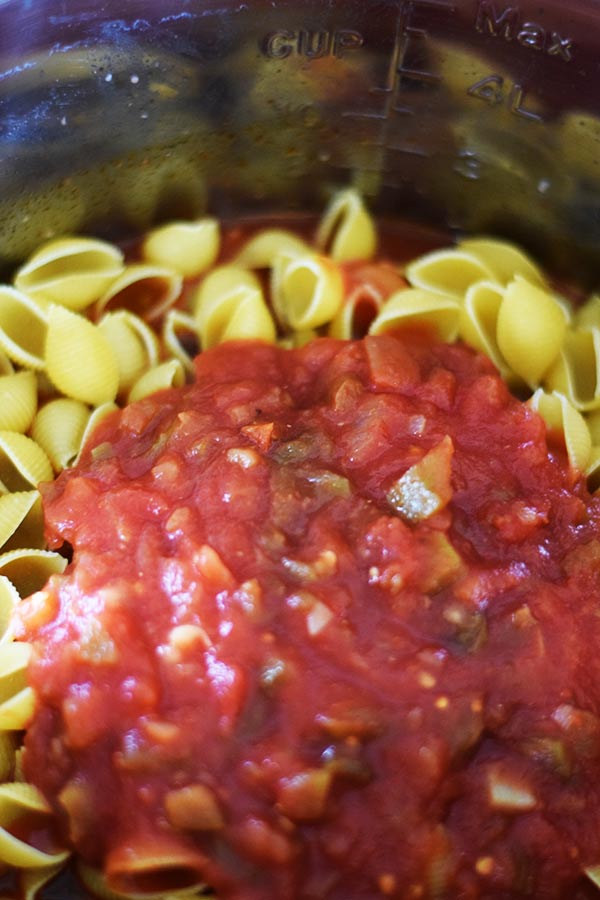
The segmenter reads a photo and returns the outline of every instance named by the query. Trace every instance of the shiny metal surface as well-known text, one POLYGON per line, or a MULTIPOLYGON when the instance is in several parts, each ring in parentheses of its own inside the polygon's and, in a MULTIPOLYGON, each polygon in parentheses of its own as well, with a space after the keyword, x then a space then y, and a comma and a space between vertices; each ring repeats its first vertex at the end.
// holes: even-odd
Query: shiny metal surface
POLYGON ((79 230, 115 235, 132 233, 170 215, 193 215, 207 208, 220 215, 288 209, 318 210, 334 188, 351 182, 362 189, 377 212, 452 230, 489 231, 515 237, 554 266, 593 284, 600 274, 600 93, 596 87, 600 55, 600 0, 520 0, 246 0, 177 0, 121 2, 6 0, 0 3, 0 267, 6 271, 48 235, 79 230))

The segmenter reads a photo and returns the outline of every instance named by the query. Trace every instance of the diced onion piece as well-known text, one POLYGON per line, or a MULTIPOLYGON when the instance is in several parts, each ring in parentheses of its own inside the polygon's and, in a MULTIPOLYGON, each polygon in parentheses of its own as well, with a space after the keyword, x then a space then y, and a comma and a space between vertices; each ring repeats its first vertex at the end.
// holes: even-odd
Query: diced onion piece
POLYGON ((392 486, 387 493, 388 502, 402 517, 410 521, 421 521, 430 517, 447 505, 453 493, 450 480, 453 445, 451 438, 447 436, 419 461, 407 470, 392 486))
POLYGON ((521 784, 518 780, 514 780, 496 770, 491 770, 488 779, 488 796, 490 804, 494 809, 510 812, 524 812, 534 809, 537 804, 536 795, 525 785, 521 784))

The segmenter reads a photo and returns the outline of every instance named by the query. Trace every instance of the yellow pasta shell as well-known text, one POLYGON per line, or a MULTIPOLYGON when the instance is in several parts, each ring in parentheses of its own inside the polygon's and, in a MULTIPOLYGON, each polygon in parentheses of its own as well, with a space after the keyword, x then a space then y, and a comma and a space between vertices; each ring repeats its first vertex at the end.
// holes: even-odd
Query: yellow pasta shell
POLYGON ((162 266, 144 263, 134 263, 126 267, 123 271, 112 283, 96 304, 95 310, 97 317, 106 312, 121 309, 126 309, 147 321, 153 321, 162 315, 179 297, 183 283, 182 276, 173 270, 162 266))
POLYGON ((157 364, 159 353, 159 343, 155 333, 143 319, 127 310, 120 310, 104 315, 98 324, 99 329, 105 334, 116 357, 119 373, 119 394, 126 394, 137 379, 148 369, 157 364))
MULTIPOLYGON (((20 731, 26 728, 31 720, 35 706, 35 695, 32 687, 26 687, 0 704, 0 731, 20 731)), ((0 826, 0 858, 8 861, 3 854, 3 847, 2 830, 0 826)), ((0 802, 0 823, 2 818, 0 802)))
POLYGON ((151 369, 142 375, 140 379, 133 385, 128 398, 128 402, 134 402, 157 391, 174 387, 181 387, 185 382, 185 372, 182 365, 178 360, 174 359, 165 362, 151 369))
POLYGON ((62 305, 73 310, 82 310, 96 300, 123 269, 123 253, 115 246, 99 239, 82 237, 67 237, 50 241, 37 250, 18 271, 15 278, 16 287, 34 297, 62 305))
POLYGON ((591 449, 589 461, 586 470, 587 485, 590 492, 595 493, 600 487, 600 445, 593 444, 591 449))
POLYGON ((575 409, 564 395, 557 392, 548 393, 539 387, 534 393, 528 402, 542 417, 550 431, 562 436, 563 441, 566 448, 571 468, 579 472, 585 472, 590 464, 592 445, 591 436, 585 420, 579 411, 575 409))
POLYGON ((384 301, 381 293, 373 287, 366 285, 355 290, 345 298, 341 307, 329 325, 328 334, 332 337, 340 339, 349 339, 363 337, 381 309, 384 301), (365 316, 365 310, 367 306, 371 307, 365 316))
POLYGON ((81 440, 79 451, 74 461, 76 465, 84 448, 91 440, 92 444, 94 440, 93 435, 95 429, 106 416, 118 409, 117 403, 108 402, 93 409, 86 424, 81 440))
POLYGON ((319 248, 337 262, 371 258, 375 252, 377 244, 377 233, 374 222, 364 203, 360 194, 355 189, 347 189, 337 193, 323 214, 317 230, 316 243, 319 248))
POLYGON ((518 275, 541 288, 547 288, 547 282, 542 272, 530 257, 520 248, 508 241, 486 237, 475 237, 461 240, 457 246, 479 258, 492 272, 495 278, 501 285, 506 286, 518 275))
POLYGON ((283 253, 292 256, 307 255, 312 251, 308 243, 300 238, 292 232, 285 229, 273 228, 259 232, 248 240, 234 259, 234 265, 254 269, 270 268, 278 256, 283 253))
POLYGON ((61 857, 58 863, 51 864, 47 867, 41 867, 38 869, 26 869, 21 872, 19 880, 22 900, 38 900, 42 888, 58 874, 64 867, 66 860, 61 857))
POLYGON ((47 330, 47 316, 38 304, 27 295, 9 286, 0 286, 0 350, 14 362, 27 368, 42 369, 44 365, 44 348, 47 330))
POLYGON ((51 480, 53 476, 52 467, 47 455, 35 440, 20 433, 2 430, 0 434, 0 479, 10 491, 26 490, 36 486, 41 482, 51 480))
POLYGON ((282 324, 294 330, 302 331, 319 327, 330 322, 341 308, 344 298, 344 283, 339 266, 328 257, 312 254, 301 257, 290 257, 280 256, 275 263, 273 270, 272 287, 272 300, 275 311, 282 324))
POLYGON ((505 376, 509 371, 498 346, 496 336, 498 315, 504 294, 504 291, 500 285, 489 281, 481 281, 475 283, 468 288, 460 311, 459 322, 459 335, 466 344, 487 355, 505 376))
POLYGON ((90 416, 90 411, 87 405, 81 401, 68 398, 59 398, 49 402, 40 408, 34 420, 31 431, 32 437, 45 452, 55 472, 59 472, 64 468, 72 464, 78 454, 86 425, 90 416))
POLYGON ((27 687, 27 669, 31 654, 31 644, 13 641, 0 646, 0 705, 14 697, 27 687))
POLYGON ((153 897, 157 900, 216 900, 215 896, 199 892, 199 886, 197 885, 179 890, 161 891, 159 897, 154 893, 150 892, 140 893, 131 892, 123 893, 114 890, 108 887, 105 876, 102 872, 87 865, 78 858, 77 863, 77 873, 83 884, 94 897, 100 900, 148 900, 153 897))
POLYGON ((549 391, 555 391, 565 394, 575 408, 584 411, 600 408, 600 329, 595 327, 583 329, 568 329, 565 335, 561 350, 559 355, 548 371, 544 379, 544 387, 549 391))
POLYGON ((37 407, 37 380, 35 374, 30 371, 23 371, 15 373, 0 375, 0 429, 20 432, 24 432, 31 426, 37 407))
POLYGON ((454 341, 458 331, 460 307, 456 300, 418 288, 410 288, 393 293, 382 306, 381 310, 370 326, 369 334, 378 334, 408 326, 423 325, 433 328, 437 336, 443 341, 454 341))
POLYGON ((262 290, 260 281, 256 275, 237 265, 225 265, 213 269, 202 281, 193 296, 191 305, 192 313, 202 327, 205 323, 206 317, 211 314, 213 309, 234 293, 237 297, 242 289, 261 292, 262 290))
POLYGON ((20 491, 0 496, 0 547, 3 553, 11 550, 25 547, 42 549, 44 545, 43 520, 41 497, 38 491, 20 491))
POLYGON ((206 349, 224 341, 232 339, 255 338, 271 341, 275 339, 275 324, 264 300, 260 281, 253 273, 235 266, 223 266, 216 269, 205 278, 197 292, 192 305, 202 348, 206 349))
POLYGON ((4 782, 8 781, 13 776, 13 772, 15 764, 15 757, 18 744, 17 735, 10 732, 4 732, 0 734, 0 779, 4 782))
POLYGON ((592 295, 576 311, 574 318, 576 326, 583 328, 592 328, 590 327, 600 328, 600 295, 592 295))
POLYGON ((553 296, 521 278, 517 277, 506 289, 498 315, 497 340, 499 348, 508 366, 532 387, 537 386, 560 352, 567 326, 566 316, 561 306, 553 296))
POLYGON ((0 645, 12 639, 12 627, 13 613, 20 600, 19 594, 13 584, 4 576, 0 576, 0 645))
POLYGON ((418 258, 407 265, 405 273, 408 280, 413 287, 462 299, 470 286, 478 281, 488 281, 493 282, 497 280, 491 268, 475 254, 459 248, 446 248, 428 253, 418 258))
POLYGON ((585 417, 586 423, 588 426, 592 440, 593 445, 597 445, 600 446, 600 409, 589 412, 585 417))
POLYGON ((80 315, 55 305, 48 310, 48 330, 45 350, 46 370, 50 379, 61 392, 67 396, 95 406, 115 399, 117 393, 119 378, 118 363, 105 334, 95 325, 80 315))
POLYGON ((220 225, 216 219, 207 217, 193 222, 176 221, 155 229, 148 234, 143 243, 142 252, 145 259, 154 264, 170 268, 186 278, 196 276, 214 265, 220 250, 220 225))
POLYGON ((197 321, 194 317, 179 310, 175 309, 167 312, 164 319, 162 333, 163 343, 169 355, 179 360, 187 372, 193 372, 193 359, 199 350, 199 345, 201 338, 197 321))
POLYGON ((40 792, 30 784, 21 782, 14 782, 0 785, 0 858, 12 866, 25 869, 34 868, 45 868, 65 860, 69 852, 60 850, 54 853, 49 853, 39 850, 26 842, 16 837, 8 830, 15 821, 31 813, 51 815, 51 811, 40 792))
POLYGON ((35 592, 42 589, 51 575, 63 572, 67 563, 66 559, 58 553, 39 549, 24 548, 0 554, 0 574, 9 579, 21 597, 26 597, 35 592))

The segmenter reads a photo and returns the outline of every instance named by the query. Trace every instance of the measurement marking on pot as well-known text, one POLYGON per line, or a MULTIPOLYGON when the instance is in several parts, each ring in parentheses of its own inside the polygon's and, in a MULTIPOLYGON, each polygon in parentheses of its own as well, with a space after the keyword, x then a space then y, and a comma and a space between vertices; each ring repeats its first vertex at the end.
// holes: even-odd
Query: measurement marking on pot
POLYGON ((522 84, 508 82, 502 75, 494 73, 480 79, 467 89, 467 93, 472 96, 492 106, 506 105, 513 114, 532 121, 543 122, 544 117, 526 106, 527 93, 522 84))

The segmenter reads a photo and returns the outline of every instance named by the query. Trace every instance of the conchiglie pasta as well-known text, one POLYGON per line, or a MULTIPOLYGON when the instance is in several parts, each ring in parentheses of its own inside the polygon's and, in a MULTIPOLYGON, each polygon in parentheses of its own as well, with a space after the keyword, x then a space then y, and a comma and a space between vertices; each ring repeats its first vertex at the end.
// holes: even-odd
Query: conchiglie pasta
POLYGON ((260 339, 270 342, 275 341, 276 331, 274 322, 265 301, 260 283, 254 274, 236 266, 224 266, 216 269, 202 282, 194 299, 193 309, 202 348, 207 349, 226 340, 250 338, 260 339))
MULTIPOLYGON (((16 589, 9 579, 4 576, 0 576, 0 646, 4 643, 12 640, 13 634, 12 621, 13 623, 13 614, 21 599, 16 589)), ((2 745, 0 740, 0 780, 4 777, 2 773, 4 770, 2 752, 2 745)))
POLYGON ((379 313, 370 326, 369 333, 375 335, 405 327, 424 326, 431 328, 441 340, 450 341, 455 340, 458 330, 460 306, 452 297, 446 297, 422 289, 410 288, 393 293, 383 305, 379 313))
POLYGON ((486 281, 481 281, 475 283, 468 288, 460 310, 459 323, 459 336, 470 346, 477 350, 486 354, 494 363, 504 377, 510 377, 510 371, 500 351, 496 337, 498 316, 505 290, 497 283, 486 281))
POLYGON ((592 328, 590 327, 600 328, 600 295, 593 295, 587 299, 585 303, 580 306, 575 313, 574 322, 577 327, 584 328, 592 328))
POLYGON ((115 245, 94 238, 74 237, 54 240, 42 245, 18 271, 15 277, 15 286, 33 297, 52 303, 57 303, 77 311, 84 309, 100 297, 114 279, 118 277, 123 268, 123 254, 115 245))
POLYGON ((48 316, 48 330, 45 349, 46 371, 53 384, 66 396, 94 405, 114 400, 118 391, 119 375, 117 359, 105 334, 95 325, 80 315, 55 305, 50 308, 48 316))
POLYGON ((570 329, 566 332, 560 354, 544 378, 544 385, 547 390, 564 393, 574 407, 585 412, 600 407, 600 329, 595 327, 583 329, 570 329))
POLYGON ((67 561, 63 556, 55 552, 33 548, 24 548, 0 554, 0 576, 4 576, 9 579, 21 597, 26 597, 42 589, 51 575, 62 573, 66 567, 67 561))
POLYGON ((175 387, 181 387, 185 382, 185 370, 179 360, 173 359, 158 365, 142 375, 133 385, 128 398, 128 402, 134 402, 157 391, 175 387))
POLYGON ((13 362, 30 369, 42 369, 44 365, 44 348, 47 332, 47 316, 38 304, 27 295, 9 286, 0 286, 0 349, 13 362))
POLYGON ((133 384, 143 373, 157 364, 159 356, 159 342, 155 332, 143 319, 127 310, 119 310, 104 315, 98 323, 98 328, 106 336, 117 361, 119 382, 118 393, 125 397, 133 384))
POLYGON ((21 371, 14 373, 0 375, 0 429, 21 432, 27 431, 31 425, 37 408, 37 380, 33 371, 21 371))
POLYGON ((178 221, 169 223, 151 231, 145 239, 142 246, 142 252, 144 259, 156 265, 168 267, 186 278, 199 275, 214 264, 218 256, 220 248, 220 224, 215 218, 206 217, 192 222, 178 221))
POLYGON ((39 791, 30 784, 15 782, 0 785, 0 857, 12 866, 27 869, 45 868, 65 861, 69 857, 69 852, 60 848, 45 851, 37 848, 12 833, 10 829, 25 818, 42 820, 46 817, 46 825, 51 826, 52 811, 39 791))
POLYGON ((552 295, 518 276, 506 289, 498 315, 497 330, 497 340, 499 349, 510 368, 532 387, 537 386, 560 352, 567 326, 567 320, 562 306, 552 295))
MULTIPOLYGON (((9 642, 0 645, 0 731, 15 731, 23 729, 29 722, 33 709, 34 692, 27 684, 27 668, 31 653, 31 645, 21 642, 9 642)), ((0 805, 0 831, 2 824, 2 813, 0 805)), ((0 791, 7 785, 0 785, 0 791)))
POLYGON ((193 358, 198 353, 201 336, 196 319, 190 315, 177 309, 168 311, 163 322, 162 337, 164 347, 170 356, 180 361, 185 370, 189 373, 193 373, 193 358))
POLYGON ((365 285, 357 288, 345 298, 342 305, 329 324, 328 332, 331 337, 342 339, 358 338, 364 336, 380 311, 384 301, 381 293, 374 287, 370 285, 365 285))
POLYGON ((504 286, 508 285, 516 275, 520 275, 532 284, 536 285, 541 288, 547 288, 547 281, 540 269, 522 249, 507 241, 485 237, 462 239, 457 246, 475 256, 489 268, 498 282, 504 286))
POLYGON ((323 215, 318 227, 316 237, 317 247, 337 262, 371 258, 375 252, 377 244, 377 232, 374 222, 359 193, 351 188, 337 193, 323 215))
POLYGON ((0 480, 9 491, 27 490, 36 486, 41 482, 51 480, 53 475, 51 463, 45 452, 32 438, 16 432, 6 431, 0 431, 0 480))
POLYGON ((344 296, 344 283, 340 268, 330 257, 313 254, 297 257, 279 256, 275 262, 272 272, 272 303, 277 316, 283 326, 299 331, 321 327, 333 319, 343 304, 344 296))
POLYGON ((455 248, 448 248, 430 252, 409 263, 406 267, 405 273, 408 280, 413 287, 462 299, 470 286, 479 281, 497 282, 497 280, 490 266, 473 253, 455 248))
POLYGON ((290 256, 301 256, 311 253, 310 245, 292 232, 285 229, 266 229, 256 234, 245 243, 235 258, 233 264, 237 266, 246 267, 250 269, 262 269, 271 268, 278 256, 282 254, 290 256))
MULTIPOLYGON (((124 893, 116 891, 108 887, 105 875, 98 870, 93 868, 78 859, 77 864, 77 873, 85 888, 98 900, 137 900, 148 900, 148 893, 124 893)), ((202 886, 196 886, 183 888, 179 890, 165 891, 160 891, 160 900, 217 900, 214 895, 206 893, 202 886)))
POLYGON ((5 552, 24 547, 41 549, 44 547, 43 520, 41 497, 38 491, 19 491, 0 496, 0 549, 5 552))
POLYGON ((546 423, 550 435, 560 440, 565 446, 571 468, 579 473, 584 473, 587 469, 590 462, 592 445, 590 433, 585 420, 579 411, 572 406, 564 395, 556 392, 547 393, 540 387, 532 396, 528 402, 533 409, 540 414, 546 423))
POLYGON ((118 409, 117 403, 107 402, 95 408, 91 412, 89 416, 82 435, 78 453, 74 461, 75 465, 78 461, 83 450, 92 439, 95 429, 106 416, 118 409))
POLYGON ((140 263, 136 263, 127 266, 119 276, 111 284, 96 304, 95 312, 98 317, 105 312, 121 309, 126 309, 147 321, 152 321, 158 318, 175 303, 181 292, 183 282, 180 274, 163 266, 140 263))
POLYGON ((142 834, 131 839, 124 844, 119 844, 107 854, 105 865, 107 882, 119 890, 128 893, 142 892, 143 886, 149 882, 163 880, 175 887, 179 882, 187 891, 194 883, 198 889, 204 885, 201 876, 204 856, 189 843, 164 835, 158 844, 155 840, 149 840, 142 834))
POLYGON ((38 900, 42 888, 52 880, 64 867, 65 861, 60 854, 59 861, 47 866, 40 867, 36 869, 26 869, 20 873, 19 883, 20 887, 20 896, 21 900, 38 900))
POLYGON ((55 472, 59 472, 64 468, 73 463, 78 453, 86 426, 90 416, 90 408, 81 401, 69 398, 58 398, 50 401, 40 408, 35 417, 31 432, 33 438, 43 449, 47 455, 55 472))

